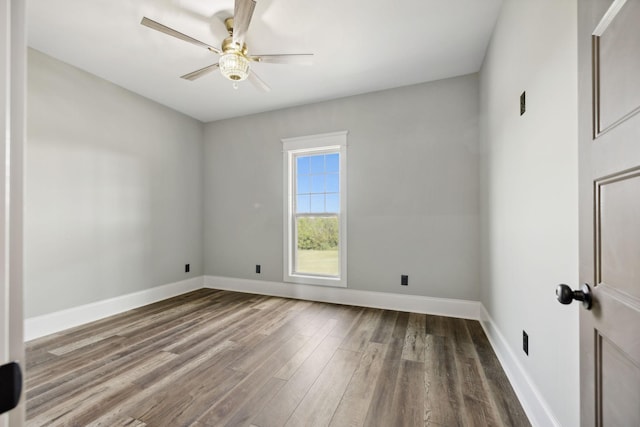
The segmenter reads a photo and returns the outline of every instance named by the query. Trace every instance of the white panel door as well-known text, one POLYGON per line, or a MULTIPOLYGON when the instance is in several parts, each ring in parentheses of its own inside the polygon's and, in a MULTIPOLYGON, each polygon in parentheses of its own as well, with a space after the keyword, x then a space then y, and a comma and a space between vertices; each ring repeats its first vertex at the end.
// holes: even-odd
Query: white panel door
MULTIPOLYGON (((2 138, 0 149, 0 369, 3 376, 8 370, 2 367, 12 362, 24 367, 22 277, 22 220, 23 150, 25 137, 26 59, 25 18, 25 0, 0 0, 0 93, 0 134, 2 138)), ((20 398, 20 403, 16 408, 0 415, 0 427, 21 427, 24 422, 24 399, 20 398)), ((8 383, 4 376, 0 387, 5 387, 8 383)), ((3 390, 3 400, 8 401, 3 390)))
POLYGON ((585 427, 605 426, 610 427, 640 426, 640 342, 638 330, 640 318, 640 0, 579 0, 579 105, 580 233, 580 279, 592 286, 593 304, 590 310, 580 310, 581 344, 580 354, 581 376, 581 425, 585 427))

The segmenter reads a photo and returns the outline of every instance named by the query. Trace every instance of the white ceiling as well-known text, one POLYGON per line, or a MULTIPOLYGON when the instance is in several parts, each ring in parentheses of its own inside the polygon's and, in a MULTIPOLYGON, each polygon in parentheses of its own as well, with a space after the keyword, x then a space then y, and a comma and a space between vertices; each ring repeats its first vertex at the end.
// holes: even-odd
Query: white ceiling
POLYGON ((252 63, 252 69, 273 88, 266 94, 247 81, 240 83, 237 90, 216 71, 192 82, 178 77, 218 61, 216 54, 140 25, 141 18, 145 16, 209 44, 219 46, 226 33, 222 20, 232 14, 234 0, 29 0, 28 5, 28 44, 32 47, 146 97, 205 122, 472 73, 479 70, 503 0, 258 0, 246 41, 250 54, 314 53, 313 66, 252 63))

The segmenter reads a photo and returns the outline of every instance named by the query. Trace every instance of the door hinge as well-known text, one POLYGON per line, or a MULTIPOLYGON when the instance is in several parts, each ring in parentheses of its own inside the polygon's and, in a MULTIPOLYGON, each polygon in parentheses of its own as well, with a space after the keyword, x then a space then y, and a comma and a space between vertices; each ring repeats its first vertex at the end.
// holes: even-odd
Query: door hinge
POLYGON ((22 372, 19 364, 15 362, 12 362, 7 364, 0 366, 0 414, 12 410, 18 405, 22 390, 22 372))

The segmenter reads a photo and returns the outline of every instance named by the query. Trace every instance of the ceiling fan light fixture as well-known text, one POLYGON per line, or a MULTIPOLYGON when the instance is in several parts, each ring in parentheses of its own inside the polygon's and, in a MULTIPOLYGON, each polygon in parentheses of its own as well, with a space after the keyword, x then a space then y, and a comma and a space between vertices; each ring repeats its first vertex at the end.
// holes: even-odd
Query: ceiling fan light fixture
POLYGON ((226 53, 221 56, 219 62, 219 68, 224 77, 232 81, 243 81, 249 76, 249 60, 241 54, 234 52, 229 53, 226 53))

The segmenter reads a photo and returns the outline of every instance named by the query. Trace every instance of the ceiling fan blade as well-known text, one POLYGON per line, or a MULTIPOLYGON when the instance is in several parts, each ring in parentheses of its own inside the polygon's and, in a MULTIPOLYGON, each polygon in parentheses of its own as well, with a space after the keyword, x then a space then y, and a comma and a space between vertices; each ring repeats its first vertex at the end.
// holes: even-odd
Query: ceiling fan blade
POLYGON ((277 54, 275 55, 255 55, 247 57, 252 61, 259 62, 272 63, 287 64, 310 65, 312 64, 312 60, 313 54, 277 54))
POLYGON ((157 22, 146 17, 142 17, 141 24, 150 28, 193 44, 197 46, 203 47, 215 53, 219 54, 221 53, 220 49, 200 41, 157 22))
POLYGON ((192 81, 197 79, 213 71, 218 68, 219 68, 219 64, 215 62, 215 64, 210 65, 200 69, 184 75, 180 78, 192 81))
POLYGON ((256 4, 256 0, 235 0, 235 4, 233 30, 233 41, 241 47, 244 43, 245 38, 249 27, 256 4))
POLYGON ((252 70, 250 70, 248 78, 254 86, 261 90, 265 92, 270 92, 271 88, 252 70))

